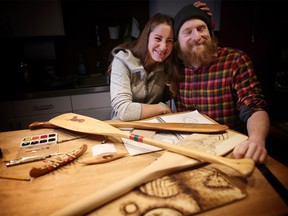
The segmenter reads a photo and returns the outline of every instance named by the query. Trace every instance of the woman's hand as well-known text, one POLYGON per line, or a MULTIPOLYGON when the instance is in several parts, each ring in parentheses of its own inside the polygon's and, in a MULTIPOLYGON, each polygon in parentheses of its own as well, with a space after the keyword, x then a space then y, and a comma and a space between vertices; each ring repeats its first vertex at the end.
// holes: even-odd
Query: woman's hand
POLYGON ((210 9, 207 5, 207 4, 200 1, 198 1, 193 4, 193 5, 198 8, 207 13, 207 15, 209 15, 211 17, 213 15, 211 11, 210 10, 210 9))

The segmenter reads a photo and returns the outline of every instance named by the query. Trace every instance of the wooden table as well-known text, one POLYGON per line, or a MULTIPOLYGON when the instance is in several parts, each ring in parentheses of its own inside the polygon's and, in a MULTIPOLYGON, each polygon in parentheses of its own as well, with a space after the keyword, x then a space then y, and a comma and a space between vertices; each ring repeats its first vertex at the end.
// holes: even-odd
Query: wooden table
MULTIPOLYGON (((68 152, 85 144, 88 146, 88 150, 80 157, 73 162, 46 175, 35 178, 31 178, 31 181, 22 181, 6 179, 0 179, 0 215, 4 216, 21 215, 29 216, 30 215, 48 215, 84 197, 91 195, 96 191, 106 187, 138 171, 147 166, 163 154, 164 150, 156 152, 132 157, 130 156, 111 162, 99 165, 86 166, 80 163, 81 160, 92 156, 91 150, 92 146, 99 144, 103 140, 102 136, 89 135, 87 137, 59 144, 59 152, 68 152)), ((245 186, 248 195, 245 199, 202 213, 201 215, 283 215, 288 213, 288 207, 285 202, 273 188, 257 168, 250 177, 248 177, 245 186)), ((50 132, 54 129, 39 129, 37 130, 23 130, 0 133, 0 144, 3 154, 3 158, 1 158, 0 175, 29 177, 29 172, 31 168, 42 164, 41 161, 23 164, 10 167, 6 167, 4 160, 13 159, 17 157, 20 142, 23 137, 50 132)), ((266 165, 279 180, 288 188, 288 168, 269 156, 266 165)), ((118 139, 112 138, 108 142, 117 143, 116 148, 118 152, 125 152, 125 149, 118 139)), ((217 166, 213 164, 209 166, 217 166)))

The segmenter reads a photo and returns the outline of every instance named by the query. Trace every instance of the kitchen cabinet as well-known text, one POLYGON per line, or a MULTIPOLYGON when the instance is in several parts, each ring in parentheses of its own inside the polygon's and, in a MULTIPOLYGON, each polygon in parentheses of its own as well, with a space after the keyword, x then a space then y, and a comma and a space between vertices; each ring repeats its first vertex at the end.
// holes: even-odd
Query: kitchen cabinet
POLYGON ((64 35, 64 31, 61 8, 60 0, 43 0, 31 1, 27 0, 15 1, 10 1, 6 0, 0 2, 0 32, 3 36, 8 37, 16 37, 39 36, 55 36, 64 35))
POLYGON ((92 117, 101 120, 107 120, 111 119, 111 112, 112 110, 110 96, 110 92, 98 92, 100 93, 96 93, 77 95, 72 95, 71 98, 72 108, 74 113, 76 113, 92 117))
POLYGON ((72 112, 70 96, 64 96, 60 97, 39 98, 35 99, 17 100, 12 102, 14 111, 15 123, 15 130, 23 129, 27 129, 30 123, 37 121, 47 121, 56 116, 68 112, 72 112))
POLYGON ((39 121, 48 121, 53 118, 64 113, 72 112, 92 117, 101 120, 107 120, 111 119, 111 113, 112 109, 110 99, 110 92, 108 91, 106 92, 101 92, 82 94, 68 94, 64 96, 51 97, 37 98, 31 99, 15 100, 11 102, 6 102, 2 104, 1 109, 4 116, 4 122, 3 131, 8 130, 14 130, 27 129, 32 122, 39 121))

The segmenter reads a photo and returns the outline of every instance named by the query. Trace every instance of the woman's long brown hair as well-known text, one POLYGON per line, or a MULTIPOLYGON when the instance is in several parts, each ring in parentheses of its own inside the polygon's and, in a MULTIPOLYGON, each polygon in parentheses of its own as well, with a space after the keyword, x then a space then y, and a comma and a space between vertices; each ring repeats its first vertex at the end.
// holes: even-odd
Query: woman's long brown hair
MULTIPOLYGON (((111 53, 109 58, 111 62, 106 73, 110 75, 111 71, 113 56, 113 49, 128 49, 132 52, 135 57, 139 58, 144 67, 147 63, 149 53, 148 50, 148 42, 150 33, 160 24, 168 24, 173 30, 173 19, 168 15, 161 13, 157 13, 149 19, 141 33, 138 39, 137 39, 123 43, 112 49, 111 53)), ((173 49, 171 54, 162 62, 156 64, 163 64, 164 71, 167 75, 167 79, 162 82, 166 82, 169 86, 170 90, 172 93, 172 97, 176 95, 177 91, 177 82, 178 80, 177 75, 174 70, 175 70, 175 64, 172 64, 172 60, 175 60, 175 56, 173 49)))

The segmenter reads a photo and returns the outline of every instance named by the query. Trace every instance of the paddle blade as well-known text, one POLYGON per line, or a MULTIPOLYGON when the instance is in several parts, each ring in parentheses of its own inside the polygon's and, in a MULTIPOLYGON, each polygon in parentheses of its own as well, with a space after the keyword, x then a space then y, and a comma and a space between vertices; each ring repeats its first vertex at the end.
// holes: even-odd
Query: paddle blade
POLYGON ((107 135, 115 135, 120 136, 123 132, 116 128, 104 122, 97 119, 82 115, 74 113, 66 113, 58 116, 57 116, 49 121, 51 124, 59 127, 78 132, 86 133, 90 134, 107 135))

